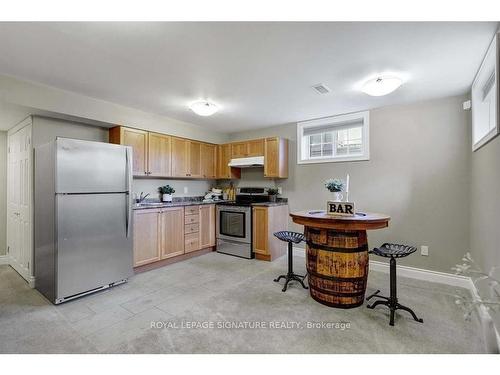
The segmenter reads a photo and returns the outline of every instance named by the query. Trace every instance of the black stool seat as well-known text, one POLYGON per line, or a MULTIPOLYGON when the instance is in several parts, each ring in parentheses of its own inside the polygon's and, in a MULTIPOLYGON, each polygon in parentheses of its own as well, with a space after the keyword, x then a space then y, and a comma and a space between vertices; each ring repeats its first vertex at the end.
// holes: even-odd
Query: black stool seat
POLYGON ((283 241, 288 242, 288 271, 286 275, 281 275, 273 281, 279 282, 281 278, 285 278, 285 284, 282 290, 284 293, 287 289, 288 285, 290 281, 297 281, 301 284, 304 289, 308 289, 308 287, 304 285, 303 281, 307 275, 302 276, 294 273, 293 270, 293 244, 297 244, 305 240, 304 235, 300 233, 289 231, 280 231, 274 233, 274 236, 283 241))
POLYGON ((274 236, 283 241, 290 242, 297 244, 303 241, 305 241, 305 237, 303 234, 295 232, 287 231, 280 231, 274 233, 274 236))
POLYGON ((383 257, 390 258, 390 297, 387 297, 379 295, 380 290, 378 290, 374 293, 366 298, 367 301, 374 297, 383 299, 375 301, 372 305, 367 305, 368 308, 372 309, 379 305, 384 305, 390 308, 390 325, 394 327, 394 319, 395 311, 399 309, 409 312, 412 316, 414 320, 423 323, 423 320, 417 317, 413 310, 399 303, 397 298, 396 279, 396 258, 400 258, 405 257, 413 253, 417 250, 416 247, 398 244, 384 243, 381 247, 373 249, 370 253, 383 257))
POLYGON ((400 258, 405 257, 415 252, 417 248, 413 246, 402 245, 398 244, 385 243, 379 248, 375 248, 370 252, 376 255, 384 257, 389 257, 400 258))

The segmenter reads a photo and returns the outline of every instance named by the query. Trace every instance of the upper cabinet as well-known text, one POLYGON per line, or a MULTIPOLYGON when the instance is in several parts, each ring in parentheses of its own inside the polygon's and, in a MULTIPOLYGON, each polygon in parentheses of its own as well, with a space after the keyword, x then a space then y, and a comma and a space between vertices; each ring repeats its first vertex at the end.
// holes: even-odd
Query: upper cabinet
POLYGON ((118 126, 109 130, 109 142, 133 147, 133 176, 140 176, 189 178, 210 179, 216 179, 217 157, 217 145, 156 133, 118 126))
POLYGON ((172 177, 189 177, 189 141, 185 139, 180 138, 172 137, 172 147, 171 151, 172 163, 172 177))
POLYGON ((148 133, 148 169, 149 175, 157 177, 164 177, 171 176, 171 137, 165 135, 154 133, 148 133))
POLYGON ((189 167, 188 176, 194 178, 202 178, 201 165, 201 143, 194 141, 188 141, 189 145, 189 153, 188 151, 189 159, 189 167))
POLYGON ((125 145, 133 147, 133 175, 138 176, 143 176, 148 175, 147 154, 148 136, 148 132, 140 130, 121 127, 115 127, 109 130, 109 142, 112 143, 125 145))
POLYGON ((133 147, 133 175, 142 177, 171 178, 220 179, 239 179, 241 175, 241 169, 227 166, 231 159, 264 156, 264 177, 271 178, 288 178, 288 140, 277 137, 241 141, 218 145, 120 126, 109 129, 109 142, 133 147))
POLYGON ((241 176, 241 169, 237 168, 232 168, 228 166, 231 159, 232 151, 232 144, 223 144, 221 145, 217 145, 217 168, 216 175, 218 179, 239 179, 241 176))
POLYGON ((202 143, 200 146, 201 173, 202 178, 208 178, 213 179, 217 177, 216 174, 217 149, 216 145, 202 143))
POLYGON ((289 140, 277 137, 265 138, 264 151, 264 177, 271 178, 288 178, 288 141, 289 140))
POLYGON ((255 140, 245 141, 241 142, 237 142, 231 143, 231 158, 240 158, 260 156, 264 156, 264 139, 257 139, 255 140))
POLYGON ((259 139, 255 140, 252 140, 247 142, 247 157, 264 156, 265 152, 264 151, 264 139, 259 139))

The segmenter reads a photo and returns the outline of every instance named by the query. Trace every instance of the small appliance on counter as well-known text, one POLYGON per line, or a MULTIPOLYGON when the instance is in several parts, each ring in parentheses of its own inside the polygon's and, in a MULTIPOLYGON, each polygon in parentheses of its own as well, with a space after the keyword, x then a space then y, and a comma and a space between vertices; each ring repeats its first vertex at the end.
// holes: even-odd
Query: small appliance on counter
POLYGON ((220 201, 223 194, 221 189, 213 188, 212 188, 210 192, 207 193, 204 197, 203 202, 213 202, 220 201))
POLYGON ((252 243, 252 211, 251 207, 252 203, 260 203, 269 201, 269 197, 267 192, 267 188, 261 188, 243 187, 236 190, 235 201, 229 202, 222 202, 217 204, 216 236, 217 240, 217 252, 250 259, 254 258, 252 243))

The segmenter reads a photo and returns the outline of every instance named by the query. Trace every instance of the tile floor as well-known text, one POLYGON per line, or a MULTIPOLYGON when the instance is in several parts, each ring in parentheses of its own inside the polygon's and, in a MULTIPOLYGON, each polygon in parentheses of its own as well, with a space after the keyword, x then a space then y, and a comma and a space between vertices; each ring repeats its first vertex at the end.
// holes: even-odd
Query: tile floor
MULTIPOLYGON (((134 276, 126 284, 55 307, 35 290, 30 289, 21 277, 8 266, 0 266, 0 353, 479 353, 485 351, 478 321, 465 322, 460 311, 454 303, 455 288, 444 285, 399 278, 398 283, 401 303, 411 306, 424 320, 423 324, 415 322, 404 312, 397 316, 395 328, 388 325, 388 312, 383 308, 369 310, 365 306, 348 310, 328 308, 312 300, 307 291, 293 284, 286 293, 281 293, 281 286, 273 282, 273 278, 286 270, 286 259, 282 258, 272 263, 241 259, 216 253, 212 253, 134 276), (344 322, 344 327, 318 328, 307 323, 344 322), (262 328, 218 327, 221 323, 237 325, 260 322, 262 328), (189 321, 214 326, 188 328, 189 321), (282 324, 295 324, 285 328, 282 324)), ((368 292, 379 289, 387 293, 388 275, 371 271, 368 292)), ((304 257, 295 257, 297 272, 304 272, 304 257)))

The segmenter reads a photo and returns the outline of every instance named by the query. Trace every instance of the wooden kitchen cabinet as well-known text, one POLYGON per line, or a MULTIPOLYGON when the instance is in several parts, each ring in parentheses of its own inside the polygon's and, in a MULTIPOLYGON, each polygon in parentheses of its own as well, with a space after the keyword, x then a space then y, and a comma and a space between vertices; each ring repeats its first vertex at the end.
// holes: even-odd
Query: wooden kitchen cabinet
POLYGON ((215 205, 200 205, 199 212, 200 217, 199 220, 199 238, 200 248, 204 248, 208 247, 215 246, 215 234, 216 230, 215 226, 216 220, 215 214, 216 215, 215 205))
POLYGON ((264 177, 273 178, 288 178, 288 140, 277 137, 271 137, 263 139, 257 139, 218 145, 151 132, 120 126, 109 129, 109 142, 113 143, 131 146, 133 150, 133 175, 163 178, 232 179, 241 179, 241 169, 227 166, 232 158, 239 158, 264 156, 264 177))
POLYGON ((148 175, 158 177, 171 177, 171 137, 162 134, 150 133, 148 135, 148 175))
POLYGON ((202 178, 211 178, 215 179, 216 175, 217 147, 212 144, 202 143, 200 147, 201 172, 202 178))
POLYGON ((251 140, 247 142, 247 157, 264 156, 264 139, 257 139, 255 140, 251 140))
POLYGON ((134 210, 134 219, 133 260, 134 267, 140 266, 160 260, 160 209, 146 209, 142 210, 134 210))
POLYGON ((182 259, 189 253, 214 247, 216 243, 215 236, 215 204, 197 205, 182 207, 168 207, 134 210, 134 232, 133 249, 134 257, 133 266, 138 267, 160 261, 160 266, 165 260, 178 257, 182 259))
POLYGON ((236 142, 231 144, 231 158, 242 158, 246 157, 248 151, 247 142, 236 142))
POLYGON ((287 245, 275 237, 273 233, 280 231, 288 230, 288 205, 279 205, 277 206, 254 206, 252 219, 253 221, 253 242, 253 249, 256 259, 271 261, 283 255, 286 251, 287 245))
POLYGON ((264 139, 255 139, 257 140, 252 140, 239 142, 235 142, 231 144, 231 158, 240 158, 260 156, 264 156, 264 139))
POLYGON ((119 126, 109 129, 109 142, 111 143, 131 146, 133 150, 133 176, 143 176, 148 175, 148 160, 147 156, 148 142, 148 132, 146 131, 119 126))
POLYGON ((216 175, 218 179, 237 179, 241 178, 241 168, 233 168, 228 166, 229 163, 232 157, 231 152, 232 144, 223 144, 221 145, 217 145, 217 170, 216 175))
POLYGON ((172 177, 188 177, 189 163, 189 141, 185 139, 180 138, 172 137, 171 142, 171 159, 172 177))
POLYGON ((201 143, 194 141, 188 141, 189 146, 188 147, 188 159, 189 161, 188 176, 194 178, 202 178, 201 165, 201 143))
POLYGON ((265 138, 264 151, 264 177, 273 178, 288 178, 288 141, 289 140, 277 137, 265 138))
POLYGON ((161 259, 165 259, 184 254, 184 225, 183 221, 184 217, 184 207, 173 207, 171 208, 162 208, 160 215, 160 226, 159 228, 161 241, 160 242, 160 253, 161 259))

